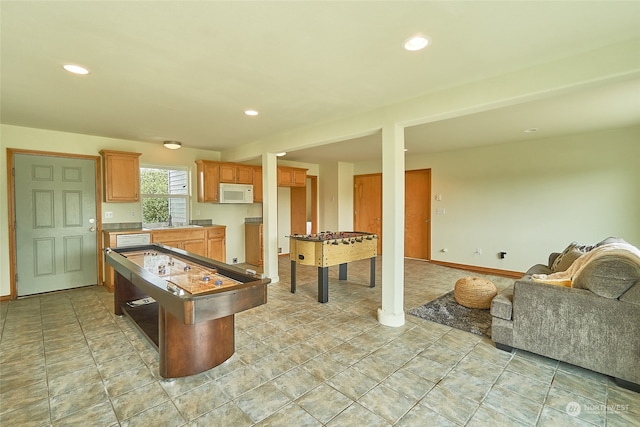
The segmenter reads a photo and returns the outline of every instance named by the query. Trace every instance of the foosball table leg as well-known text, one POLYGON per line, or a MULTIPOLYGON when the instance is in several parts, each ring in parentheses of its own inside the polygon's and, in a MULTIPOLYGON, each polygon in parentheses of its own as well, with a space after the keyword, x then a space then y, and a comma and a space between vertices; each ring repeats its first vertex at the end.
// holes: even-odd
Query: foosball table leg
POLYGON ((328 267, 318 267, 318 300, 320 303, 324 303, 328 302, 328 267))
POLYGON ((296 261, 292 260, 291 261, 291 289, 290 287, 291 293, 295 293, 296 291, 296 261))
POLYGON ((370 258, 370 286, 371 288, 375 287, 375 262, 376 258, 375 257, 371 257, 373 258, 370 258))
POLYGON ((343 264, 339 264, 339 280, 346 280, 347 278, 347 263, 341 263, 343 264))

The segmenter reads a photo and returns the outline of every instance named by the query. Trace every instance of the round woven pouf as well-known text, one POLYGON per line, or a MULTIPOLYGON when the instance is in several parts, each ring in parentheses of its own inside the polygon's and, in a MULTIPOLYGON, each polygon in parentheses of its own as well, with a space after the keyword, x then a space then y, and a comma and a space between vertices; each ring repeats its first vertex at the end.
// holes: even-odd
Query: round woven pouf
POLYGON ((469 308, 486 309, 490 308, 492 300, 497 295, 497 287, 490 281, 480 277, 465 277, 458 280, 455 285, 454 292, 455 299, 459 304, 469 308))

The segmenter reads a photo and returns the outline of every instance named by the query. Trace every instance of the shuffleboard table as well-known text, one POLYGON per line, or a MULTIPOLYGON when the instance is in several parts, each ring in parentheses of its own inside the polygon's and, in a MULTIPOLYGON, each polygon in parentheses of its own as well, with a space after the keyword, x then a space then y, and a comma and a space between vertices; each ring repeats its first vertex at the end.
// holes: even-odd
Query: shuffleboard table
POLYGON ((291 292, 296 293, 296 264, 318 266, 318 301, 322 303, 328 302, 328 266, 339 265, 339 280, 347 280, 347 262, 370 258, 370 287, 375 287, 375 261, 377 254, 378 235, 364 232, 324 232, 322 233, 290 236, 291 286, 291 292))
POLYGON ((226 361, 235 351, 234 314, 267 303, 267 285, 270 280, 233 266, 196 255, 183 250, 156 244, 105 250, 105 261, 115 269, 114 309, 115 315, 126 315, 159 351, 159 374, 166 379, 193 375, 210 369, 226 361))

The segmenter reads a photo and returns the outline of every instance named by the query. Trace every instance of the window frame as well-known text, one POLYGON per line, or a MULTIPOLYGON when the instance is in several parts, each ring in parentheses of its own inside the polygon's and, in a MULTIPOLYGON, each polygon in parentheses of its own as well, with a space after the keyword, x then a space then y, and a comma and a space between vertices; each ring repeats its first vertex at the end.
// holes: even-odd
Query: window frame
POLYGON ((140 180, 142 182, 143 169, 152 169, 185 172, 185 182, 186 190, 185 194, 173 194, 169 193, 163 194, 152 194, 144 193, 140 182, 140 214, 143 228, 157 228, 166 227, 169 225, 168 221, 149 223, 144 222, 144 200, 149 199, 184 199, 185 215, 184 221, 172 219, 172 226, 188 225, 190 216, 191 182, 190 170, 187 166, 179 165, 171 165, 144 163, 139 165, 140 175, 140 180))

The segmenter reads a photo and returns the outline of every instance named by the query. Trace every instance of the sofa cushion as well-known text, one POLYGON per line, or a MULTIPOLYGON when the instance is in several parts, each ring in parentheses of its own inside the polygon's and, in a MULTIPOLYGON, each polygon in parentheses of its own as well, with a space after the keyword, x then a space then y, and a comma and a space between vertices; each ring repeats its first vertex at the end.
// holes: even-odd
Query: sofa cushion
POLYGON ((534 274, 550 274, 554 272, 550 269, 550 268, 545 265, 541 264, 537 264, 528 269, 523 278, 524 279, 530 279, 530 277, 534 274))
POLYGON ((491 305, 490 312, 493 317, 495 317, 507 320, 511 320, 512 316, 513 285, 511 285, 493 298, 491 305))
POLYGON ((491 339, 496 343, 502 344, 511 347, 513 346, 513 321, 509 320, 505 320, 497 317, 493 317, 491 327, 491 339))
POLYGON ((629 303, 640 305, 640 279, 623 294, 619 298, 619 300, 629 303))
POLYGON ((582 269, 573 282, 573 287, 578 288, 587 289, 599 296, 606 298, 614 299, 618 298, 626 292, 640 277, 640 265, 626 258, 618 256, 613 255, 601 257, 589 263, 582 269))
POLYGON ((640 306, 598 296, 588 290, 567 288, 535 283, 526 284, 516 280, 513 309, 513 347, 531 352, 635 383, 640 385, 640 322, 640 306))

